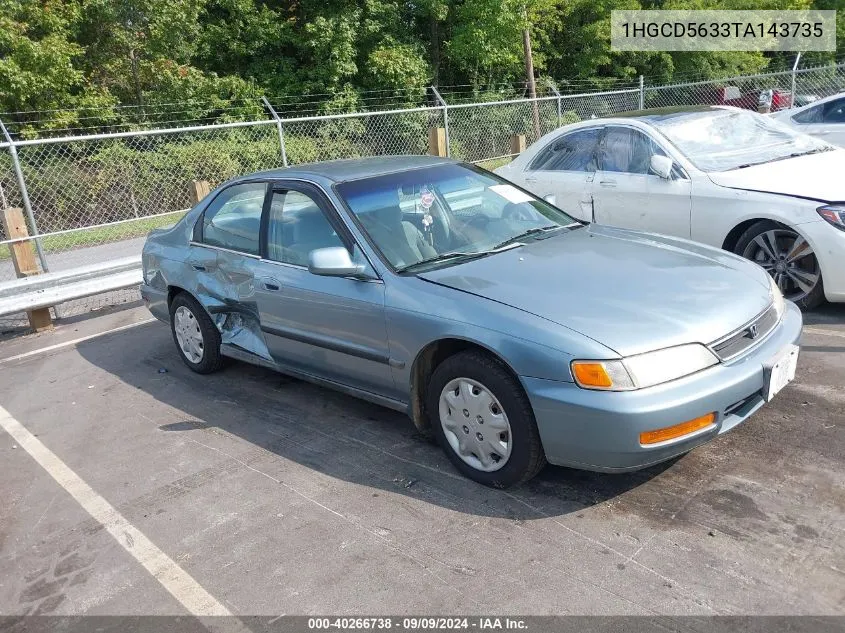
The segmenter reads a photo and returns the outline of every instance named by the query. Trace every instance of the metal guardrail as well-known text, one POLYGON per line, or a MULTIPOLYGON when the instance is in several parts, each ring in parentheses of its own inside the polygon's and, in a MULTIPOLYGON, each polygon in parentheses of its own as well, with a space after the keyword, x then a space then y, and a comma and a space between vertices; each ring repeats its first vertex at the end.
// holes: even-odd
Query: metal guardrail
POLYGON ((55 306, 65 302, 140 284, 142 280, 141 257, 127 257, 107 262, 79 267, 58 272, 52 272, 0 283, 0 316, 55 306))

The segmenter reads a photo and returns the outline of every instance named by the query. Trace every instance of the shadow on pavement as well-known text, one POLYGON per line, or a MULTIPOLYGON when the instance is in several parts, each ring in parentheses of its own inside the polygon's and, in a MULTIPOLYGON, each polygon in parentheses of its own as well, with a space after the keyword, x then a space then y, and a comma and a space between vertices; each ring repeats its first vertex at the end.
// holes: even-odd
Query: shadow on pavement
POLYGON ((835 304, 827 303, 812 311, 804 313, 804 325, 834 324, 838 324, 845 323, 845 304, 841 303, 835 304))
MULTIPOLYGON (((234 362, 217 374, 203 376, 192 373, 179 359, 166 325, 152 323, 121 333, 120 345, 105 345, 101 339, 80 343, 78 351, 88 361, 164 404, 185 413, 185 420, 159 425, 162 432, 196 434, 199 429, 220 430, 248 441, 255 448, 246 451, 248 464, 267 469, 280 468, 284 464, 273 464, 274 456, 289 460, 334 478, 369 487, 407 495, 456 511, 478 515, 527 520, 572 513, 609 500, 647 482, 671 466, 674 461, 631 474, 609 475, 549 466, 532 481, 520 487, 504 491, 490 489, 468 480, 456 472, 440 448, 418 434, 408 417, 402 414, 264 369, 234 362)), ((243 449, 233 445, 232 450, 243 461, 243 449)), ((155 409, 146 413, 155 420, 155 409)))

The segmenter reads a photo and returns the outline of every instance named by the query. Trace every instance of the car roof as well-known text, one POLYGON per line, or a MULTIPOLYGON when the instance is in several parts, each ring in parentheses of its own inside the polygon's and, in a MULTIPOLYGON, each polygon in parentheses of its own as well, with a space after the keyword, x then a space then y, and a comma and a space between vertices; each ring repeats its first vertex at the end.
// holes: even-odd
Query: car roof
POLYGON ((683 118, 687 116, 695 116, 703 113, 724 111, 726 109, 731 109, 724 106, 708 105, 688 105, 684 106, 677 106, 646 109, 616 113, 607 118, 636 119, 646 122, 656 122, 676 118, 683 118))
POLYGON ((705 116, 710 113, 729 111, 747 111, 732 106, 720 105, 686 105, 672 107, 656 108, 622 112, 586 119, 562 126, 545 136, 549 137, 558 132, 588 127, 627 124, 643 128, 649 128, 656 127, 661 122, 672 119, 687 118, 695 118, 705 116))
POLYGON ((335 160, 297 165, 292 167, 269 170, 251 174, 244 178, 299 178, 323 180, 335 183, 421 168, 446 164, 453 164, 460 161, 432 156, 414 155, 399 155, 335 160))

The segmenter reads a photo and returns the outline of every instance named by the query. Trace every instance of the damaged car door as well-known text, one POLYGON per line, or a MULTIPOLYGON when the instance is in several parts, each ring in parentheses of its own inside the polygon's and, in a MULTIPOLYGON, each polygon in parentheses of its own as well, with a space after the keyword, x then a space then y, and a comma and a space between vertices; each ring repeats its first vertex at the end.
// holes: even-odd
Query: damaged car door
POLYGON ((397 396, 390 367, 384 305, 384 286, 327 198, 314 184, 295 181, 275 183, 265 205, 262 255, 256 275, 256 295, 262 328, 272 357, 279 366, 304 372, 344 385, 389 397, 397 396), (309 256, 315 249, 346 248, 353 261, 362 265, 360 273, 353 276, 317 274, 309 270, 309 256))
POLYGON ((254 268, 259 259, 261 215, 268 185, 264 180, 232 185, 224 189, 212 200, 196 223, 186 263, 190 266, 195 283, 195 294, 209 313, 220 331, 222 345, 233 346, 270 360, 260 329, 258 311, 254 295, 254 268))

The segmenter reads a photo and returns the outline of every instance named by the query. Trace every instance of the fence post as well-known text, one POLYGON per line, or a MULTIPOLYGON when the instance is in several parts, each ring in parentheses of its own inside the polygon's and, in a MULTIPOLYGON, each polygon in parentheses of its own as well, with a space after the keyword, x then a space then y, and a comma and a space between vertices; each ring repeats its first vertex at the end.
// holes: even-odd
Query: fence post
POLYGON ((210 182, 203 180, 192 180, 189 186, 189 194, 192 208, 195 206, 210 193, 210 182))
POLYGON ((801 52, 799 51, 796 56, 796 58, 792 69, 791 84, 790 107, 795 107, 796 85, 796 76, 797 70, 801 57, 801 52))
MULTIPOLYGON (((29 240, 20 239, 30 237, 26 222, 21 208, 3 208, 2 213, 2 223, 8 239, 17 240, 8 244, 13 264, 17 277, 27 277, 39 274, 40 270, 33 254, 29 240)), ((52 319, 49 308, 40 308, 26 312, 31 328, 36 332, 52 328, 52 319)))
POLYGON ((516 135, 512 135, 510 138, 510 155, 518 155, 525 151, 526 147, 526 136, 523 134, 516 135))
POLYGON ((5 126, 0 119, 0 130, 7 141, 23 203, 30 225, 36 236, 34 240, 41 265, 42 272, 49 272, 47 261, 42 245, 38 230, 33 213, 24 177, 15 145, 5 126))
POLYGON ((639 108, 640 110, 644 109, 644 76, 640 74, 639 79, 639 108))
POLYGON ((431 89, 437 100, 440 104, 443 110, 444 122, 445 149, 447 157, 451 157, 450 140, 448 114, 448 106, 435 86, 431 86, 431 89))
POLYGON ((446 139, 445 128, 439 127, 429 128, 429 154, 440 157, 446 157, 446 139))
POLYGON ((288 166, 284 136, 281 118, 264 95, 261 99, 264 105, 269 111, 275 120, 280 143, 281 155, 284 167, 288 166))
POLYGON ((557 127, 562 127, 562 99, 561 95, 557 89, 555 85, 550 78, 547 82, 548 87, 557 98, 556 100, 557 106, 557 127))

